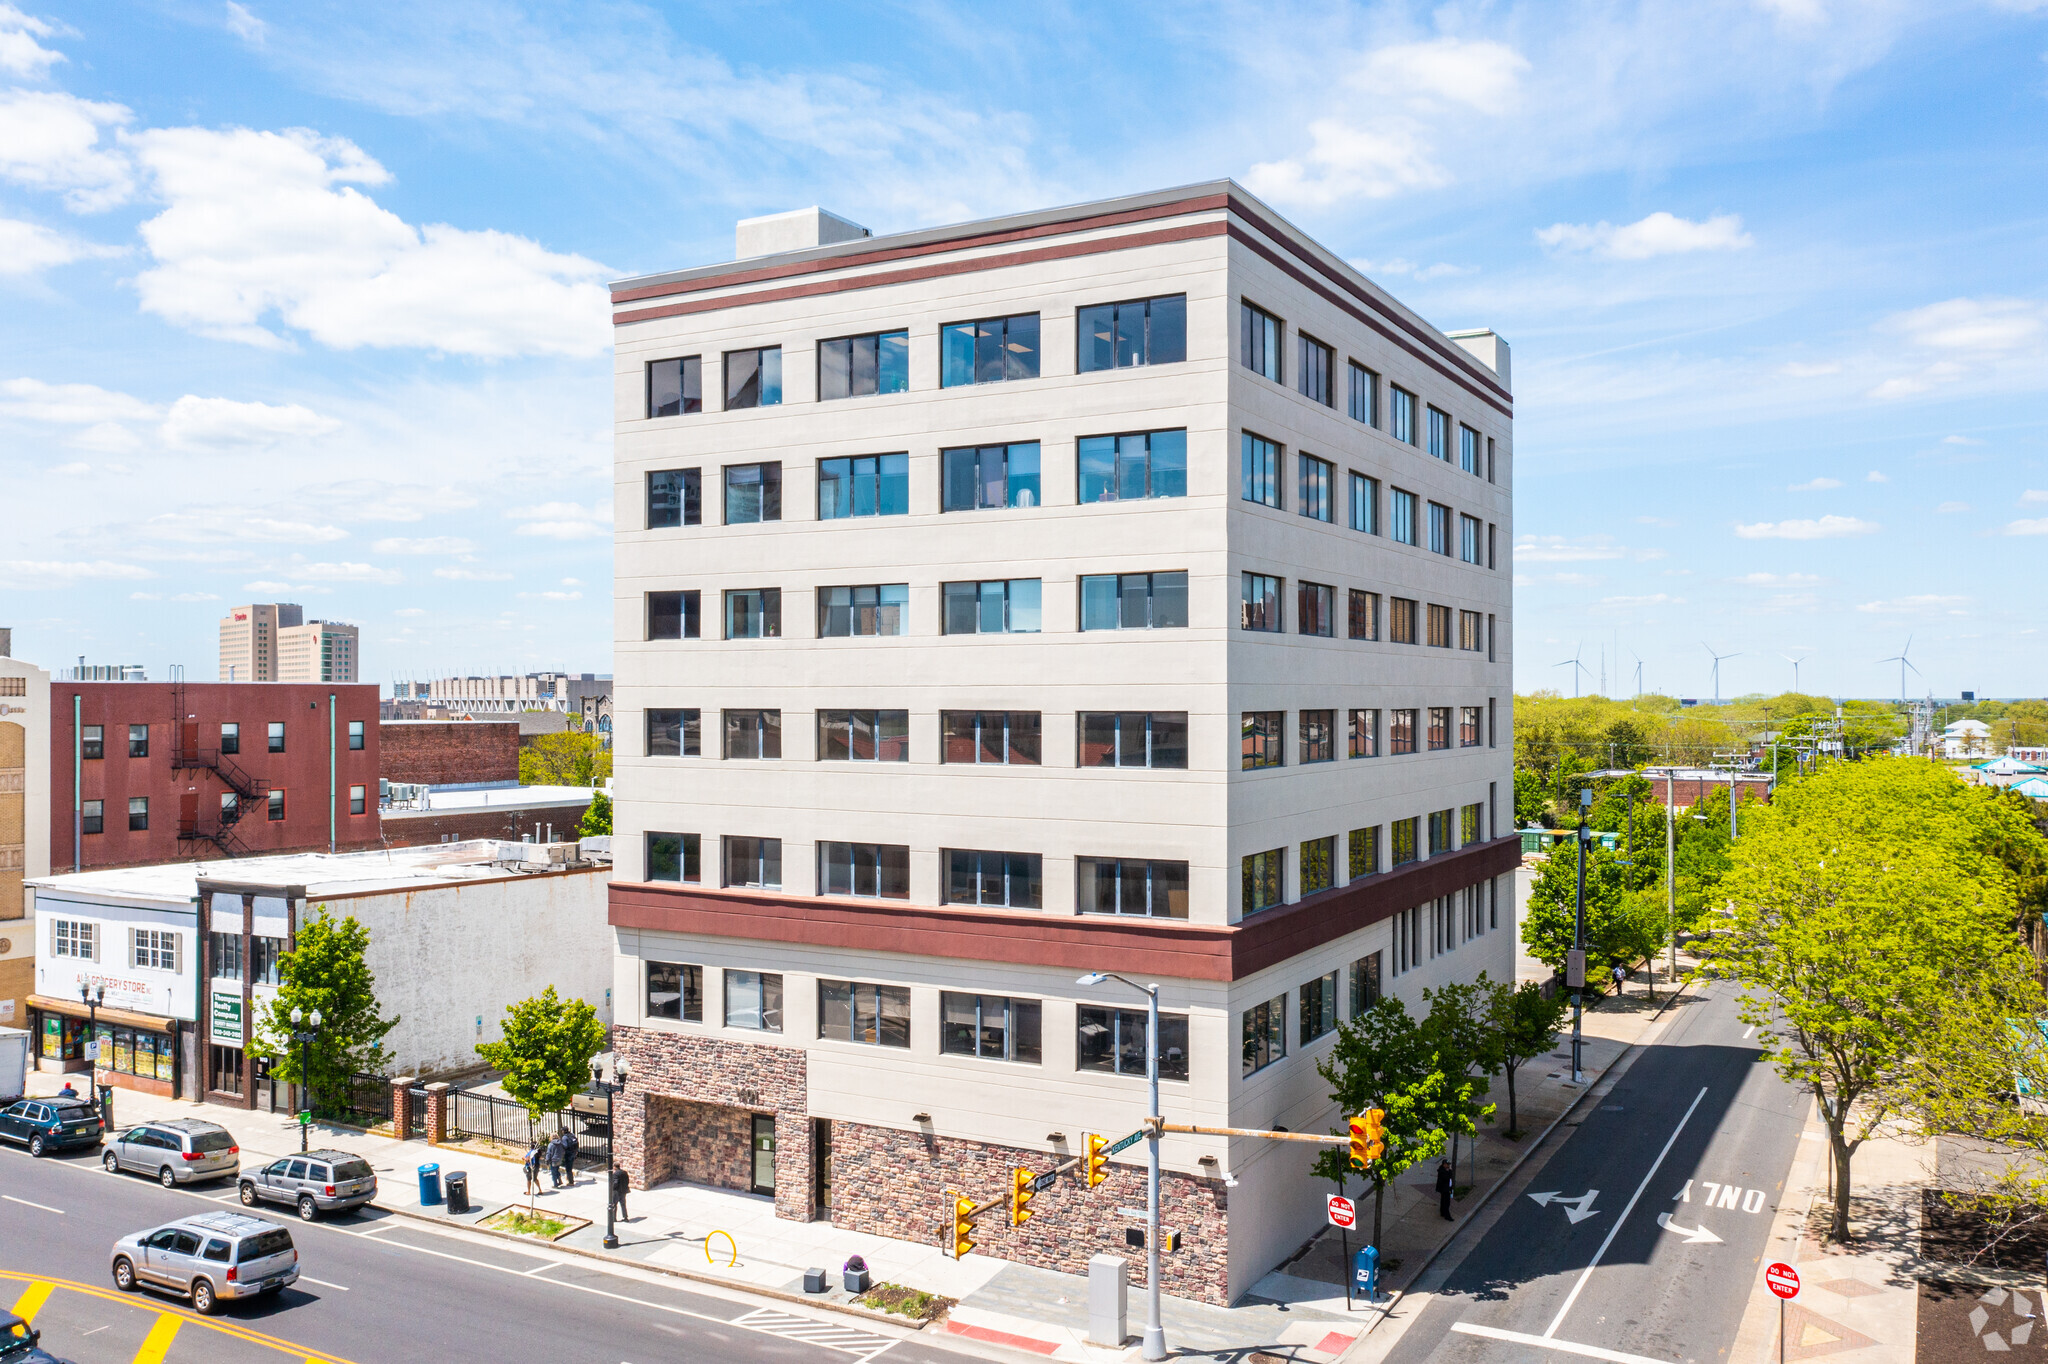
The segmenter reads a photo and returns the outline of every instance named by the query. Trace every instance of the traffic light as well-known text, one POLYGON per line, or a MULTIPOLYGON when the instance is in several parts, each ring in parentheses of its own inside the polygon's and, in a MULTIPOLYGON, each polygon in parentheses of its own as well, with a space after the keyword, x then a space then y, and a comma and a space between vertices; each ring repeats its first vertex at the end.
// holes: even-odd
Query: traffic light
POLYGON ((974 1242, 969 1238, 973 1227, 971 1216, 976 1206, 972 1198, 956 1195, 953 1201, 952 1254, 956 1261, 974 1248, 974 1242))
POLYGON ((1384 1154, 1384 1110, 1372 1108, 1349 1120, 1349 1150, 1352 1164, 1361 1169, 1367 1168, 1384 1154))
POLYGON ((1035 1176, 1027 1169, 1018 1166, 1013 1172, 1013 1186, 1009 1202, 1010 1223, 1014 1227, 1022 1226, 1033 1215, 1028 1209, 1028 1204, 1035 1195, 1035 1176))
POLYGON ((1095 1134, 1085 1134, 1084 1142, 1086 1187, 1092 1190, 1108 1179, 1106 1147, 1110 1144, 1106 1137, 1095 1134))

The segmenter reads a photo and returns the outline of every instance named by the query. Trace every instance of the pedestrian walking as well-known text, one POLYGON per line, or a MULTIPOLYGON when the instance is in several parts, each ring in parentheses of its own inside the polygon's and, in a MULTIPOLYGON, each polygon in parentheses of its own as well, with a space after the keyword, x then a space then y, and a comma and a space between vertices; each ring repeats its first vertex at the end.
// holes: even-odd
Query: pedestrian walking
POLYGON ((1454 1189, 1454 1170, 1450 1161, 1446 1159, 1439 1162, 1436 1173, 1435 1187, 1439 1195, 1440 1207, 1440 1214, 1444 1220, 1455 1220, 1451 1210, 1451 1205, 1454 1189))
POLYGON ((1626 972, 1622 965, 1616 963, 1611 969, 1611 975, 1614 983, 1616 994, 1618 999, 1624 995, 1625 991, 1626 972))
POLYGON ((575 1184, 575 1163, 580 1151, 580 1143, 573 1126, 564 1131, 564 1166, 567 1183, 573 1188, 575 1184))
POLYGON ((530 1141, 529 1148, 523 1162, 526 1185, 525 1193, 530 1196, 537 1195, 540 1191, 540 1170, 542 1158, 540 1142, 535 1139, 530 1141))
POLYGON ((559 1131, 551 1137, 545 1150, 545 1160, 553 1186, 558 1191, 563 1185, 561 1166, 563 1147, 562 1135, 559 1131))
POLYGON ((610 1175, 610 1201, 618 1219, 622 1221, 627 1220, 626 1201, 630 1183, 626 1169, 614 1167, 610 1175))

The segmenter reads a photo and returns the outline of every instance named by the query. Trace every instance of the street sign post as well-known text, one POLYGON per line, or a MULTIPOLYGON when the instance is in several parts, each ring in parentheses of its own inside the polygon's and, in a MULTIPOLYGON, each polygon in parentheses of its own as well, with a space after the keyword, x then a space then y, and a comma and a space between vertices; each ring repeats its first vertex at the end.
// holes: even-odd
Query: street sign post
POLYGON ((1800 1278, 1795 1268, 1782 1262, 1774 1262, 1765 1269, 1765 1281, 1770 1290, 1780 1300, 1780 1323, 1779 1328, 1780 1364, 1784 1364, 1786 1348, 1785 1336, 1786 1328, 1785 1303, 1797 1296, 1800 1290, 1800 1278))
POLYGON ((1356 1209, 1354 1203, 1349 1198, 1339 1195, 1329 1195, 1327 1201, 1327 1215, 1330 1224, 1341 1229, 1350 1229, 1356 1225, 1356 1209))
POLYGON ((1106 1154, 1115 1155, 1132 1146, 1144 1138, 1145 1134, 1144 1130, 1140 1129, 1122 1138, 1109 1146, 1106 1150, 1106 1154))

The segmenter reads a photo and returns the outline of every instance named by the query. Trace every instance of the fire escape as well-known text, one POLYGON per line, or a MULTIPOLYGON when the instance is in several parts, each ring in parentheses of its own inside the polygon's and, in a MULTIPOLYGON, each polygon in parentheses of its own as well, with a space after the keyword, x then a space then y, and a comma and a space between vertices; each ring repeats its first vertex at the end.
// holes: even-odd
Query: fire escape
POLYGON ((235 799, 218 801, 214 820, 202 819, 203 791, 182 796, 177 835, 180 842, 210 842, 225 857, 247 856, 251 849, 234 833, 234 826, 267 796, 267 783, 250 775, 217 747, 203 747, 199 741, 199 724, 186 709, 186 688, 180 676, 173 687, 172 764, 173 771, 205 770, 212 773, 235 799))

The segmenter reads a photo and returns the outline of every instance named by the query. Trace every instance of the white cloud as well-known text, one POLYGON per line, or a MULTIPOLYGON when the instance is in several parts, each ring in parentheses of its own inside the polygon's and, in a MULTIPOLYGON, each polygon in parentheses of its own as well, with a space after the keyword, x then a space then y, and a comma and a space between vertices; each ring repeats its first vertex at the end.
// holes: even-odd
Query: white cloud
POLYGON ((522 520, 515 533, 524 536, 571 540, 605 537, 611 534, 612 509, 610 504, 600 501, 587 508, 572 502, 553 502, 514 508, 505 513, 508 519, 522 520))
POLYGON ((0 381, 0 414, 55 424, 83 425, 90 429, 73 443, 100 450, 127 451, 139 448, 143 442, 125 423, 157 422, 156 435, 173 448, 266 447, 285 440, 313 438, 340 430, 342 423, 297 404, 279 405, 186 395, 165 408, 128 395, 85 384, 51 384, 28 378, 0 381))
POLYGON ((1728 580, 1736 584, 1761 587, 1792 586, 1816 584, 1823 580, 1817 575, 1797 573, 1777 574, 1766 572, 1753 572, 1728 580))
POLYGON ((1639 596, 1614 596, 1602 598, 1600 605, 1610 607, 1635 607, 1674 604, 1684 604, 1685 599, 1661 593, 1639 596))
POLYGON ((582 596, 581 591, 568 591, 547 590, 537 593, 521 593, 517 594, 520 598, 529 600, 566 601, 580 600, 582 596))
POLYGON ((272 347, 288 345, 272 321, 333 348, 410 347, 487 357, 597 354, 610 342, 606 269, 582 256, 556 254, 523 237, 436 224, 415 228, 356 188, 388 183, 390 173, 353 143, 300 129, 281 132, 179 128, 146 130, 127 139, 166 207, 140 229, 155 262, 135 279, 143 310, 207 335, 272 347))
POLYGON ((2048 306, 2032 300, 1994 297, 1981 299, 1958 298, 1894 314, 1880 328, 1902 336, 1915 344, 1938 350, 1999 354, 2033 348, 2041 338, 2048 319, 2048 306))
POLYGON ((1804 483, 1789 485, 1787 490, 1795 492, 1810 491, 1821 491, 1837 489, 1843 486, 1842 481, 1832 478, 1821 476, 1812 479, 1804 483))
POLYGON ((1945 445, 1964 446, 1984 446, 1985 441, 1960 435, 1950 435, 1943 438, 1941 443, 1945 445))
POLYGON ((93 471, 92 466, 82 461, 74 461, 56 467, 52 472, 63 475, 72 476, 81 476, 90 475, 93 471))
POLYGON ((1890 481, 1889 476, 1880 471, 1872 470, 1866 476, 1866 482, 1882 484, 1890 481))
POLYGON ((233 0, 226 0, 226 26, 229 32, 253 46, 262 46, 268 29, 264 22, 243 5, 233 0))
POLYGON ((537 521, 523 523, 517 527, 515 533, 522 536, 551 538, 561 540, 576 540, 603 537, 612 534, 609 527, 589 522, 571 521, 537 521))
POLYGON ((188 603, 194 603, 220 600, 219 596, 214 593, 191 591, 172 595, 168 599, 173 602, 188 603))
POLYGON ((1765 522, 1736 525, 1735 534, 1740 538, 1757 539, 1811 540, 1848 537, 1873 533, 1880 529, 1879 525, 1856 518, 1831 514, 1815 519, 1792 519, 1779 522, 1765 522))
POLYGON ((285 440, 305 440, 338 431, 342 424, 298 404, 278 405, 185 395, 173 403, 159 431, 163 438, 174 447, 191 448, 213 446, 269 446, 285 440))
POLYGON ((2023 491, 2019 499, 2020 504, 2031 505, 2048 503, 2048 490, 2027 489, 2023 491))
POLYGON ((152 420, 161 415, 161 409, 129 395, 87 384, 51 384, 31 378, 0 380, 0 414, 54 424, 91 425, 95 423, 152 420))
POLYGON ((561 580, 562 586, 575 587, 579 587, 583 585, 580 579, 573 577, 566 577, 561 580))
POLYGON ((1786 377, 1799 378, 1821 377, 1842 372, 1843 365, 1833 362, 1817 362, 1813 363, 1789 362, 1780 367, 1778 372, 1786 377))
POLYGON ((309 510, 317 506, 323 513, 354 521, 416 522, 428 515, 469 509, 478 505, 476 495, 454 487, 397 483, 374 479, 356 479, 332 484, 310 485, 300 490, 299 501, 309 510))
POLYGON ((396 585, 403 579, 399 571, 356 562, 343 561, 314 563, 294 566, 293 575, 312 581, 333 581, 371 583, 382 585, 396 585))
POLYGON ((1356 269, 1369 276, 1406 276, 1421 282, 1428 282, 1438 278, 1462 276, 1478 272, 1478 266, 1460 266, 1441 262, 1423 267, 1405 258, 1395 257, 1384 261, 1375 262, 1363 259, 1355 259, 1348 262, 1356 269))
POLYGON ((231 545, 244 542, 295 544, 329 542, 347 538, 348 532, 340 527, 309 521, 283 519, 272 516, 209 509, 161 513, 135 525, 103 527, 103 533, 130 544, 135 539, 209 545, 231 545))
POLYGON ((0 218, 0 276, 23 275, 89 258, 121 255, 121 249, 100 246, 61 234, 36 224, 14 219, 0 218))
POLYGON ((463 567, 439 567, 433 570, 434 577, 457 581, 466 581, 489 582, 510 580, 513 575, 508 572, 476 569, 463 567))
POLYGON ((1967 613, 1959 609, 1970 601, 1969 597, 1929 594, 1918 594, 1860 604, 1855 609, 1860 612, 1874 614, 1915 615, 1943 614, 1962 615, 1967 613))
POLYGON ((243 591, 262 593, 274 593, 284 595, 317 593, 322 594, 331 593, 332 589, 323 586, 274 580, 258 580, 243 584, 243 591))
POLYGON ((1970 504, 1959 501, 1943 501, 1934 510, 1939 514, 1951 514, 1971 511, 1970 504))
POLYGON ((374 552, 385 554, 418 555, 465 555, 474 553, 476 548, 473 541, 462 537, 441 536, 419 538, 391 537, 378 540, 371 546, 374 552))
POLYGON ((428 614, 424 608, 416 607, 398 608, 393 614, 402 618, 416 618, 428 614))
POLYGON ((41 46, 35 39, 56 35, 55 26, 28 15, 12 5, 0 3, 0 71, 13 76, 32 79, 42 77, 53 63, 66 60, 63 54, 41 46))
POLYGON ((1647 515, 1639 515, 1633 519, 1638 524, 1664 528, 1675 528, 1679 523, 1676 519, 1647 515))
POLYGON ((134 189, 133 169, 125 150, 111 142, 101 145, 102 129, 118 129, 133 118, 126 106, 80 99, 64 92, 17 90, 0 92, 0 178, 38 192, 61 192, 68 207, 77 212, 95 212, 125 201, 134 189))
POLYGON ((1559 223, 1536 232, 1539 243, 1557 250, 1590 252, 1609 259, 1634 260, 1699 251, 1743 249, 1753 244, 1753 237, 1742 231, 1740 215, 1726 214, 1695 222, 1659 210, 1631 224, 1616 226, 1604 221, 1592 225, 1559 223))
POLYGON ((0 585, 15 590, 33 590, 69 587, 82 582, 148 579, 155 575, 140 566, 104 560, 83 561, 31 560, 0 560, 0 585))
POLYGON ((2032 518, 2010 521, 2004 528, 2003 533, 2010 536, 2048 535, 2048 518, 2032 518))
POLYGON ((1612 544, 1607 537, 1586 537, 1571 541, 1561 536, 1530 536, 1517 543, 1514 551, 1517 561, 1524 564, 1598 561, 1622 559, 1628 554, 1625 548, 1612 544))

